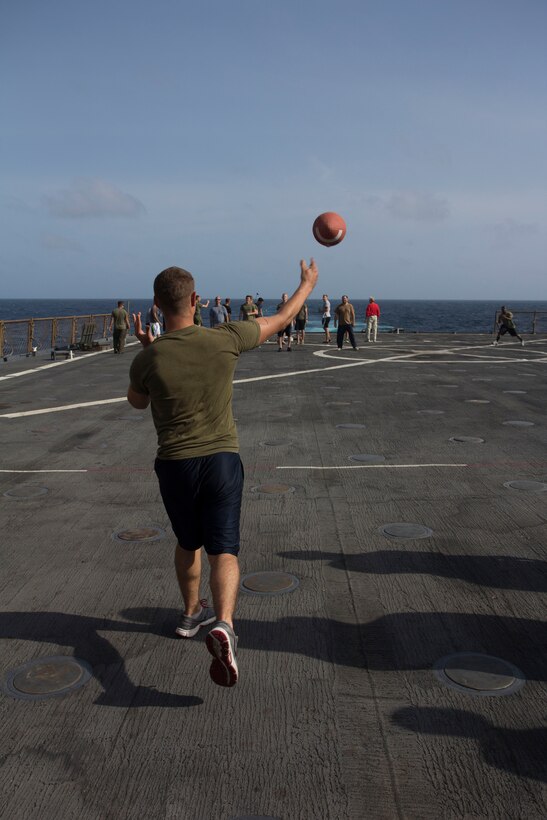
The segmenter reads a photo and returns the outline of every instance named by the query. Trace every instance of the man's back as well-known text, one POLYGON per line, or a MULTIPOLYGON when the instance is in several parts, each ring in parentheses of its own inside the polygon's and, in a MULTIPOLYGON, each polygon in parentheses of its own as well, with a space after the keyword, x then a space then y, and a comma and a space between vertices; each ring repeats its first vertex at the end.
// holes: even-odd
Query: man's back
POLYGON ((238 452, 238 439, 231 408, 233 376, 239 353, 258 345, 260 327, 256 322, 224 324, 213 330, 193 325, 165 334, 136 356, 130 370, 131 384, 136 391, 150 395, 152 414, 158 435, 158 457, 167 460, 195 457, 220 452, 238 452))

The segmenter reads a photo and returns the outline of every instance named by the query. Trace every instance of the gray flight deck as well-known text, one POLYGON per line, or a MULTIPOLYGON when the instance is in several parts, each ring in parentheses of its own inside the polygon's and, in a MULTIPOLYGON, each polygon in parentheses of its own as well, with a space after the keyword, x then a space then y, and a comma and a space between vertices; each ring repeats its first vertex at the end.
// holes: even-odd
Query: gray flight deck
POLYGON ((300 583, 287 594, 240 594, 236 625, 240 640, 240 683, 226 690, 211 683, 204 634, 182 641, 173 635, 180 604, 172 563, 174 543, 152 471, 156 438, 149 412, 134 411, 123 399, 135 344, 120 357, 108 352, 52 363, 39 356, 0 363, 1 669, 1 722, 0 815, 7 820, 240 820, 245 817, 284 820, 362 820, 366 818, 545 818, 547 814, 546 644, 547 538, 547 338, 531 336, 525 345, 490 346, 491 336, 383 333, 381 342, 339 352, 310 334, 306 346, 279 354, 271 343, 240 357, 233 399, 246 475, 242 520, 241 573, 288 572, 300 583), (62 696, 33 698, 23 683, 39 668, 36 689, 60 687, 80 674, 72 656, 93 674, 62 696))

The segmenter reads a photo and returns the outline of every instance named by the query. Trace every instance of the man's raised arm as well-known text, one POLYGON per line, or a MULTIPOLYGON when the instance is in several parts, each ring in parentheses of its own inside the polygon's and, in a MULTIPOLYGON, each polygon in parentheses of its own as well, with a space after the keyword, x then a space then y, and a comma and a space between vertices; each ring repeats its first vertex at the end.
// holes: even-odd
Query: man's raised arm
POLYGON ((260 326, 260 344, 267 340, 270 336, 286 327, 291 322, 315 287, 318 279, 318 270, 314 259, 312 258, 308 267, 304 259, 300 261, 301 273, 301 280, 297 289, 294 293, 273 317, 262 317, 255 320, 260 326))

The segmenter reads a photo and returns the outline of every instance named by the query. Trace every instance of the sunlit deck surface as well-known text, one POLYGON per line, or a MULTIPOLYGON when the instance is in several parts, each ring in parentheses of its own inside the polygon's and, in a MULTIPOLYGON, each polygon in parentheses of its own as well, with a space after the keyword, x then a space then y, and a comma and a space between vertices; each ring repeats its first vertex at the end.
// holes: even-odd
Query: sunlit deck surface
POLYGON ((0 812, 5 819, 232 820, 249 817, 300 820, 390 818, 545 818, 547 772, 546 687, 547 343, 545 336, 530 337, 524 348, 508 343, 495 348, 487 335, 385 334, 375 346, 359 338, 360 350, 337 352, 314 336, 288 354, 269 344, 240 357, 233 396, 247 481, 242 514, 241 575, 262 571, 287 572, 300 580, 294 591, 275 595, 240 594, 236 626, 240 641, 240 683, 232 690, 211 683, 204 634, 180 641, 173 634, 181 606, 172 564, 174 541, 152 471, 156 437, 149 412, 133 411, 125 401, 128 367, 139 346, 128 347, 123 357, 104 353, 51 364, 45 357, 9 361, 0 365, 1 517, 1 581, 2 755, 0 812), (14 695, 14 672, 33 660, 72 655, 91 667, 90 682, 59 697, 26 700, 14 695), (381 533, 384 524, 422 524, 426 537, 398 538, 381 533), (165 529, 163 540, 125 541, 112 537, 120 531, 165 529), (459 662, 441 660, 454 653, 475 653, 459 662), (452 437, 474 437, 485 441, 452 441, 452 437))

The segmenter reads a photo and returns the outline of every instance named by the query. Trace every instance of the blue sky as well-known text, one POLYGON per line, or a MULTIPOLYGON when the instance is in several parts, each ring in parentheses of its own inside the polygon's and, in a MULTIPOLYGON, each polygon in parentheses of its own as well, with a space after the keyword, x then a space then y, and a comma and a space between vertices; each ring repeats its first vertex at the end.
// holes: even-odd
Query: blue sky
POLYGON ((547 299, 547 4, 542 0, 340 0, 336 4, 315 0, 200 0, 93 0, 23 0, 5 5, 0 18, 1 189, 0 296, 18 298, 147 296, 155 273, 174 263, 193 272, 201 294, 240 296, 247 292, 274 296, 297 285, 299 258, 316 256, 322 277, 317 291, 383 298, 547 299), (349 231, 342 245, 325 250, 314 241, 310 228, 317 213, 333 209, 345 217, 349 231))

